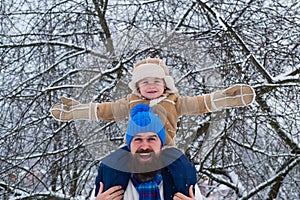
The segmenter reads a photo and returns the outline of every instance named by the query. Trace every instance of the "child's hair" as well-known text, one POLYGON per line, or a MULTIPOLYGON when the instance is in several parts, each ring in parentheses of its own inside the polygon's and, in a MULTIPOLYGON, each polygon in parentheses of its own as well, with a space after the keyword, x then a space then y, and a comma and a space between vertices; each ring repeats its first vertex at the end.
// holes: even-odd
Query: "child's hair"
POLYGON ((132 80, 129 84, 129 86, 133 93, 137 95, 141 95, 140 94, 137 87, 137 83, 141 80, 145 78, 151 77, 154 78, 160 78, 164 79, 166 86, 166 93, 177 93, 178 91, 176 87, 175 86, 173 78, 169 75, 169 71, 166 65, 163 60, 156 58, 148 58, 138 62, 134 65, 134 69, 132 75, 132 80))

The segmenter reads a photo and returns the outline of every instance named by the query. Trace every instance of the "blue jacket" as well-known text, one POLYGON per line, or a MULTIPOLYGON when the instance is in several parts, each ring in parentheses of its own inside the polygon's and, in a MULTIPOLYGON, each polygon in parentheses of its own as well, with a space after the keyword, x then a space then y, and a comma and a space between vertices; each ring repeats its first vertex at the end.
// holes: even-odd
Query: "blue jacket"
MULTIPOLYGON (((163 150, 164 160, 168 165, 161 170, 163 181, 164 195, 164 199, 167 200, 172 199, 176 192, 180 192, 189 197, 189 189, 190 185, 195 185, 197 181, 196 171, 195 167, 179 149, 173 148, 167 148, 163 150)), ((128 151, 130 150, 126 147, 122 147, 124 148, 119 149, 110 155, 108 159, 104 159, 100 165, 98 169, 98 174, 95 183, 96 185, 95 194, 96 197, 98 193, 100 188, 100 182, 104 182, 104 191, 112 187, 120 184, 125 192, 130 178, 131 173, 117 169, 118 167, 111 168, 110 166, 122 166, 123 169, 127 162, 128 164, 128 157, 123 153, 126 152, 129 156, 128 151)))

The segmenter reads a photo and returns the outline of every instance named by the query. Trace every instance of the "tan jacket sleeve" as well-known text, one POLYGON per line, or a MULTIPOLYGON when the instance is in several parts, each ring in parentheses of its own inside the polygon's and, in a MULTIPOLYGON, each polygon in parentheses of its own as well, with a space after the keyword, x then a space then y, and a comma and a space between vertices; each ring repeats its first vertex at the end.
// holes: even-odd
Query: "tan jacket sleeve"
POLYGON ((100 103, 97 105, 97 111, 98 119, 102 120, 111 121, 118 121, 126 118, 127 116, 128 118, 129 108, 129 102, 127 98, 122 98, 124 99, 120 99, 114 102, 110 102, 100 103))
POLYGON ((197 115, 202 114, 210 112, 209 111, 206 107, 204 103, 204 95, 202 96, 196 96, 190 97, 192 96, 187 96, 179 97, 179 98, 176 105, 179 116, 186 115, 197 115))

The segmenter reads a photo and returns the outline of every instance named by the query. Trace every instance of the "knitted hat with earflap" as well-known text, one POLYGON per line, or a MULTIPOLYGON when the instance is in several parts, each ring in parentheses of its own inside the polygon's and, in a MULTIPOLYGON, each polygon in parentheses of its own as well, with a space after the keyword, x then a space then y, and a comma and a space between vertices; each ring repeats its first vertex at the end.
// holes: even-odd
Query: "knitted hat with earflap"
POLYGON ((134 136, 139 133, 150 132, 156 133, 160 139, 163 147, 165 145, 166 137, 164 126, 162 122, 158 116, 154 113, 153 113, 151 109, 148 105, 142 104, 138 104, 131 109, 130 115, 130 119, 128 123, 127 131, 126 136, 126 143, 129 149, 130 149, 130 144, 134 136))
POLYGON ((131 89, 133 94, 140 95, 139 91, 138 93, 137 83, 141 80, 145 78, 163 78, 166 84, 166 93, 177 93, 178 91, 176 87, 175 86, 173 78, 169 75, 169 71, 166 65, 163 61, 163 60, 156 58, 148 58, 138 62, 134 65, 134 69, 132 75, 132 80, 129 84, 130 89, 131 89))

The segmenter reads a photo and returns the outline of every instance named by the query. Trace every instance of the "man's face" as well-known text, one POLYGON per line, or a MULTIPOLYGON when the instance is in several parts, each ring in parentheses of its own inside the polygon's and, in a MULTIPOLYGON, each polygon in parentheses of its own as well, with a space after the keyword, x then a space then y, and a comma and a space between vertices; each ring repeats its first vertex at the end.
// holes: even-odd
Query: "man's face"
POLYGON ((161 162, 159 161, 159 157, 162 145, 161 141, 157 134, 152 132, 147 132, 143 133, 140 133, 134 136, 131 142, 130 147, 131 153, 133 157, 133 163, 134 171, 138 173, 142 173, 156 170, 161 168, 161 162))

